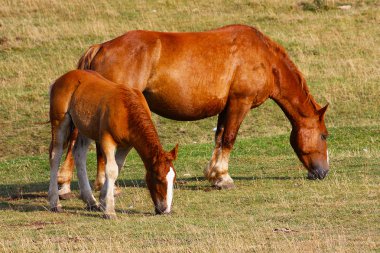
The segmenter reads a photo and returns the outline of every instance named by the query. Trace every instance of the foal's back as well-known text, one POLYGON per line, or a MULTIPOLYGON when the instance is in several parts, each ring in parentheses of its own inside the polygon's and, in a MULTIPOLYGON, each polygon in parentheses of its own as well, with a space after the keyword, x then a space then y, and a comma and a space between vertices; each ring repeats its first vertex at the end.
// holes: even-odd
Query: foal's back
POLYGON ((102 135, 106 132, 114 137, 115 141, 125 141, 128 136, 128 119, 130 116, 130 110, 136 107, 142 109, 143 113, 150 115, 150 111, 142 94, 140 91, 119 85, 104 78, 96 72, 84 70, 74 70, 69 72, 56 81, 52 90, 57 93, 56 100, 62 100, 61 111, 69 113, 74 124, 82 134, 98 142, 102 135))

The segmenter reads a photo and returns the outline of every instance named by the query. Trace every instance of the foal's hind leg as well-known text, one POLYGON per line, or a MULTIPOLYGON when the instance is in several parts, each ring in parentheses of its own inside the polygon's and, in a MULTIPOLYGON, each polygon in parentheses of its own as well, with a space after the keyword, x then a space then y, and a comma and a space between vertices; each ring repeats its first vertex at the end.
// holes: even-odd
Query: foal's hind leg
POLYGON ((57 179, 59 166, 63 151, 63 147, 66 141, 67 137, 67 132, 69 131, 71 119, 66 113, 61 119, 57 119, 51 118, 52 138, 49 150, 50 174, 50 181, 48 194, 48 198, 50 205, 51 211, 57 212, 61 211, 61 206, 59 202, 58 187, 58 183, 57 179))
POLYGON ((245 98, 239 99, 234 98, 229 100, 225 109, 219 116, 217 130, 215 138, 215 148, 211 160, 206 168, 204 172, 207 179, 215 186, 222 189, 234 188, 233 181, 228 172, 228 165, 230 153, 232 150, 240 125, 245 117, 247 112, 250 110, 251 104, 248 99, 245 98))
POLYGON ((78 129, 76 128, 75 127, 70 136, 70 138, 68 148, 65 160, 63 164, 60 168, 58 172, 58 184, 60 185, 59 194, 60 199, 68 199, 73 197, 75 195, 71 194, 71 190, 70 186, 74 169, 74 160, 72 151, 76 141, 78 133, 78 129))
POLYGON ((87 209, 97 209, 98 205, 92 193, 87 174, 86 165, 87 153, 90 142, 90 139, 86 137, 79 133, 77 140, 74 147, 73 152, 75 163, 77 169, 77 173, 80 192, 80 197, 87 205, 87 209))

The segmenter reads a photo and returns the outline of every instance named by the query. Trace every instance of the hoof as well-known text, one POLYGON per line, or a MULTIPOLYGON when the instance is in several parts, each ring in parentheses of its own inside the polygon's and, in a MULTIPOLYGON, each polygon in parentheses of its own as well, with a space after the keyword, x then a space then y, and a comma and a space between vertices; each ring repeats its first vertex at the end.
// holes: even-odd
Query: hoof
POLYGON ((236 188, 233 182, 229 183, 219 184, 215 184, 214 187, 219 190, 227 190, 236 188))
POLYGON ((70 199, 75 198, 75 195, 73 193, 69 192, 67 193, 66 193, 59 195, 59 199, 62 200, 66 200, 70 199))
POLYGON ((106 219, 111 220, 115 220, 117 218, 116 213, 110 213, 106 214, 107 213, 103 214, 103 218, 106 219))
POLYGON ((63 212, 63 211, 62 207, 58 206, 56 207, 54 207, 49 210, 52 212, 58 213, 63 212))
POLYGON ((98 205, 87 205, 85 208, 85 210, 95 212, 102 211, 101 207, 98 205))
POLYGON ((215 180, 211 180, 214 182, 213 185, 215 188, 220 190, 225 189, 234 189, 235 187, 234 183, 231 177, 228 174, 215 180))

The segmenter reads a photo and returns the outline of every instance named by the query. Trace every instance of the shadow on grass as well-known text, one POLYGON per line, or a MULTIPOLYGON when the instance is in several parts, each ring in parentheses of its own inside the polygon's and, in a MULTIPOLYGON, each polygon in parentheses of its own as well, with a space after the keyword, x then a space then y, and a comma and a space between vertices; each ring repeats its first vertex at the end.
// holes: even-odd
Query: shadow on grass
MULTIPOLYGON (((49 182, 35 182, 37 183, 19 184, 0 185, 0 199, 9 199, 11 200, 24 199, 47 198, 47 191, 49 186, 49 182)), ((212 186, 198 185, 187 185, 190 183, 198 182, 203 183, 207 182, 206 177, 188 177, 186 178, 177 178, 176 182, 176 186, 181 189, 193 189, 198 190, 204 188, 208 188, 212 186)), ((233 177, 235 182, 242 181, 272 180, 292 180, 304 178, 300 176, 295 177, 283 176, 271 176, 257 177, 251 176, 241 177, 242 176, 233 177)), ((120 179, 116 182, 118 186, 124 188, 146 188, 145 180, 140 180, 120 179)), ((74 192, 79 190, 77 181, 73 181, 71 184, 71 188, 74 192)))
MULTIPOLYGON (((9 210, 21 212, 32 212, 45 211, 49 212, 50 211, 47 204, 46 205, 42 205, 25 203, 21 203, 13 200, 14 201, 0 201, 0 210, 9 210)), ((87 217, 102 218, 103 213, 100 211, 89 211, 84 208, 86 207, 80 208, 67 206, 63 206, 63 210, 62 213, 83 216, 87 217)), ((154 216, 154 212, 150 212, 128 209, 129 210, 120 209, 116 209, 116 213, 131 215, 146 216, 154 216)))
MULTIPOLYGON (((0 185, 0 210, 13 210, 23 212, 48 211, 48 205, 33 203, 24 203, 30 200, 40 200, 42 199, 47 201, 47 190, 50 182, 38 182, 36 183, 0 185)), ((204 191, 221 190, 208 184, 206 179, 203 177, 190 177, 188 178, 178 178, 175 187, 180 190, 204 191), (193 182, 199 182, 203 185, 197 185, 193 182)), ((274 176, 262 177, 251 177, 234 177, 235 182, 242 181, 271 180, 292 180, 302 178, 300 177, 279 176, 273 177, 274 176)), ((122 188, 146 188, 146 184, 144 180, 131 180, 119 179, 117 185, 122 188)), ((98 212, 91 212, 76 208, 70 207, 64 207, 64 212, 69 213, 92 217, 98 217, 102 214, 98 212)), ((118 213, 124 213, 130 215, 153 215, 152 213, 137 211, 139 210, 117 210, 118 213)), ((77 181, 73 181, 71 187, 73 191, 79 191, 77 181)))

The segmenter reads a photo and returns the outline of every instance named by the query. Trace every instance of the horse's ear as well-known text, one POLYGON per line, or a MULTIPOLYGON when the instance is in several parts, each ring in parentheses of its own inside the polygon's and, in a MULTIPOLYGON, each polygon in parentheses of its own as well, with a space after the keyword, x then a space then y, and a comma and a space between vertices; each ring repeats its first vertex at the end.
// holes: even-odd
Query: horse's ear
POLYGON ((172 160, 176 160, 178 152, 178 142, 175 147, 169 152, 169 158, 172 160))
POLYGON ((323 120, 324 118, 325 113, 329 105, 329 103, 327 103, 324 107, 319 110, 318 111, 319 116, 320 120, 323 120))

